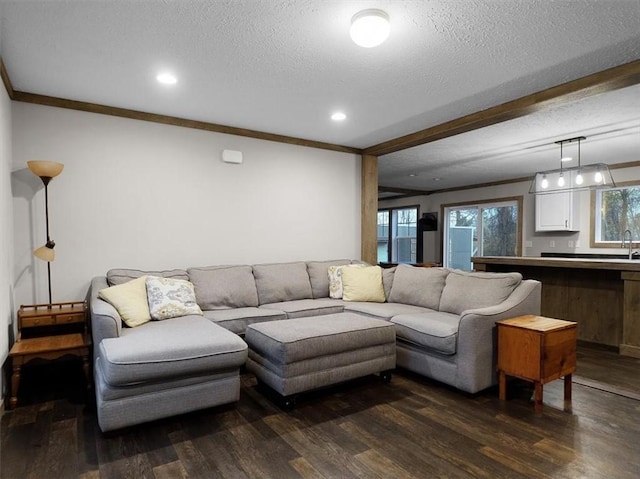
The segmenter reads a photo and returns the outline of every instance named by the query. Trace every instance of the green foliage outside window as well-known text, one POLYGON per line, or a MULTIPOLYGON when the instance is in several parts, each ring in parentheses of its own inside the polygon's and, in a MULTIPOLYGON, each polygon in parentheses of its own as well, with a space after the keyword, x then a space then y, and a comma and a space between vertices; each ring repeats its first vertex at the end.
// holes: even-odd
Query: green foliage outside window
POLYGON ((635 242, 640 238, 640 186, 633 186, 616 189, 599 191, 600 199, 599 203, 600 207, 600 236, 599 241, 607 242, 617 242, 621 241, 624 231, 630 229, 635 242))

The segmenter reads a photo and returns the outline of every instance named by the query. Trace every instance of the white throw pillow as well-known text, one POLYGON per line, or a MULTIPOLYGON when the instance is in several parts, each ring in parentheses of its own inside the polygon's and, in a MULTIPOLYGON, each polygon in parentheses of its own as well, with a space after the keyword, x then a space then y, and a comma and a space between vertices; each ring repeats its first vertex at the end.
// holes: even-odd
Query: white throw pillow
POLYGON ((160 320, 189 315, 203 315, 202 311, 196 301, 194 287, 192 283, 185 280, 148 276, 146 281, 147 295, 150 314, 152 319, 156 320, 160 320))

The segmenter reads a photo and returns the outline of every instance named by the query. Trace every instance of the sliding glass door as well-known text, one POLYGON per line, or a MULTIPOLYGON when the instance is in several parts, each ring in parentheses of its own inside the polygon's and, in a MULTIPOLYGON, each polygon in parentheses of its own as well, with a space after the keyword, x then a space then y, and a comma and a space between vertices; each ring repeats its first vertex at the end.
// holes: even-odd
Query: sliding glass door
POLYGON ((519 234, 521 230, 519 213, 521 200, 514 199, 505 201, 478 204, 450 205, 444 207, 444 241, 443 262, 445 267, 455 268, 465 270, 471 270, 473 266, 470 259, 474 256, 515 256, 521 251, 519 234))

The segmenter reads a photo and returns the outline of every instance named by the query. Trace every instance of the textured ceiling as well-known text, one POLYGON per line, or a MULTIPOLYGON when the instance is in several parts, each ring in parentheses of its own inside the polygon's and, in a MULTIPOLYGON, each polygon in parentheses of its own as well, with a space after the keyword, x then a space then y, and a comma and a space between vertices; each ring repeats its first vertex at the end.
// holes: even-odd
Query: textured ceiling
MULTIPOLYGON (((600 163, 612 164, 640 161, 640 84, 563 105, 552 110, 528 115, 523 117, 380 157, 379 162, 380 184, 389 187, 429 191, 531 176, 537 171, 560 168, 560 147, 554 142, 581 136, 587 137, 581 144, 581 164, 600 163)), ((577 166, 577 142, 565 145, 565 156, 571 155, 575 162, 562 164, 567 167, 577 166)), ((624 181, 619 172, 613 171, 614 180, 624 181)))
MULTIPOLYGON (((590 0, 576 1, 522 0, 363 1, 301 0, 137 1, 0 1, 0 51, 15 90, 156 113, 361 148, 366 147, 624 63, 640 58, 640 0, 590 0), (391 18, 392 36, 382 46, 367 50, 352 43, 348 34, 351 16, 362 8, 383 8, 391 18), (169 88, 154 82, 158 70, 171 70, 178 76, 179 84, 169 88), (349 117, 340 124, 328 118, 336 110, 343 110, 349 117)), ((475 152, 472 145, 487 142, 476 136, 467 149, 457 148, 450 170, 478 179, 475 169, 479 156, 491 156, 491 148, 475 152)), ((549 131, 530 135, 518 128, 510 133, 518 136, 513 145, 537 143, 540 138, 556 139, 547 120, 529 126, 549 131)), ((381 181, 393 168, 420 169, 423 154, 407 152, 408 161, 381 162, 381 181)), ((509 162, 503 155, 494 175, 505 176, 509 162)), ((428 188, 408 182, 404 187, 428 188)), ((433 148, 447 149, 450 141, 433 148)), ((436 157, 447 158, 441 150, 436 157)))

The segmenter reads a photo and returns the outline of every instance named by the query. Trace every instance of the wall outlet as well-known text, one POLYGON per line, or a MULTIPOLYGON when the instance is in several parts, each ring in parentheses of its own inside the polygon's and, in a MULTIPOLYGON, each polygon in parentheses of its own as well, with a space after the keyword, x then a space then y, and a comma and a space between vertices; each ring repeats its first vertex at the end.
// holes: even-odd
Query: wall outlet
POLYGON ((532 245, 532 241, 525 241, 525 246, 526 248, 530 248, 534 245, 532 245))
POLYGON ((555 248, 555 242, 554 240, 550 240, 549 243, 549 247, 551 248, 555 248))

